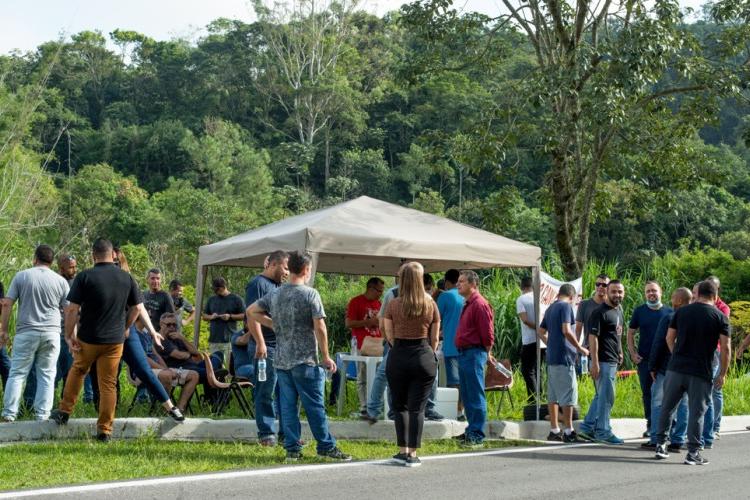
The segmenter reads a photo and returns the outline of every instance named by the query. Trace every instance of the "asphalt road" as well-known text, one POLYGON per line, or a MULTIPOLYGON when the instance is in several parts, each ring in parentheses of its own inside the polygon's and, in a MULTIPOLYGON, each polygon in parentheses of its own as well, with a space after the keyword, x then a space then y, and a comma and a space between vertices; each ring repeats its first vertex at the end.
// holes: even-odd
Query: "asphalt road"
POLYGON ((409 469, 379 462, 302 466, 106 484, 26 493, 27 498, 111 499, 117 498, 160 499, 291 499, 295 498, 337 500, 381 499, 392 500, 403 498, 476 500, 481 499, 563 498, 577 500, 589 498, 599 500, 654 498, 670 499, 703 498, 749 498, 747 476, 750 465, 750 432, 723 434, 714 449, 704 452, 711 463, 705 466, 689 466, 682 463, 685 454, 672 454, 667 461, 656 461, 652 452, 641 451, 638 443, 627 443, 623 446, 582 445, 511 449, 451 456, 425 457, 422 467, 409 469))

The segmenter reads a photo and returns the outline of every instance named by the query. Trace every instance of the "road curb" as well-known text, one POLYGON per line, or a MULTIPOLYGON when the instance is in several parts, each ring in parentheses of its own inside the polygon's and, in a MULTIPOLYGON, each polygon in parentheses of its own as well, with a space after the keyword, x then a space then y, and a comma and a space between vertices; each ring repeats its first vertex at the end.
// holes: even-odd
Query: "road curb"
MULTIPOLYGON (((128 439, 149 436, 164 440, 199 441, 254 442, 258 439, 255 421, 244 419, 223 419, 189 418, 183 423, 178 424, 167 418, 124 418, 115 420, 113 437, 128 439)), ((82 438, 96 435, 96 419, 92 418, 72 419, 64 426, 58 426, 52 422, 24 421, 9 423, 0 423, 0 443, 82 438)), ((337 439, 364 440, 395 440, 395 429, 392 421, 384 420, 371 425, 363 421, 344 421, 330 420, 330 431, 337 439)), ((484 429, 489 439, 515 439, 544 440, 549 432, 549 423, 545 421, 516 422, 512 421, 490 421, 484 429)), ((428 421, 424 423, 423 440, 446 439, 457 436, 464 432, 467 423, 446 419, 438 422, 428 421)), ((645 429, 646 423, 644 419, 613 419, 611 423, 614 433, 624 439, 640 438, 645 429)), ((744 430, 750 423, 750 415, 738 416, 723 416, 722 421, 722 431, 733 431, 744 430)), ((302 422, 303 434, 306 439, 313 439, 306 421, 302 422)))

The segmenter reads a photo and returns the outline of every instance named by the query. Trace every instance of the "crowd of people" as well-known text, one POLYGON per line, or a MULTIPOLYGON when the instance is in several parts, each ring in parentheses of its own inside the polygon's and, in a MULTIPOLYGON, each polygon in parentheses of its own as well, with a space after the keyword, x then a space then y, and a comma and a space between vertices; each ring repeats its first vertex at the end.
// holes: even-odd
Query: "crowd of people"
MULTIPOLYGON (((626 343, 630 358, 637 369, 647 427, 643 436, 649 440, 641 445, 645 449, 655 451, 656 458, 663 459, 687 446, 684 462, 690 465, 703 465, 709 463, 700 451, 712 448, 720 430, 723 396, 722 392, 731 356, 729 308, 719 297, 719 279, 712 276, 694 285, 693 289, 677 288, 671 295, 671 307, 662 304, 662 289, 657 281, 648 281, 644 288, 645 302, 634 309, 627 327, 626 343)), ((609 420, 615 399, 618 368, 624 361, 623 336, 625 320, 621 304, 625 296, 623 282, 601 275, 596 278, 594 296, 578 305, 577 316, 572 305, 578 294, 570 284, 561 285, 556 302, 546 310, 538 334, 544 344, 547 369, 547 398, 551 429, 547 440, 566 442, 593 441, 611 445, 621 445, 624 441, 613 433, 609 420), (587 366, 595 387, 595 394, 577 434, 573 428, 572 413, 577 404, 578 382, 577 366, 587 366), (560 429, 558 414, 562 408, 564 425, 560 429)), ((519 299, 517 310, 521 321, 529 322, 529 311, 524 305, 525 299, 519 299)))
MULTIPOLYGON (((263 446, 283 445, 288 461, 302 458, 300 406, 304 408, 319 456, 350 461, 329 431, 325 395, 326 372, 336 374, 337 364, 330 356, 325 311, 319 292, 307 285, 312 271, 309 254, 277 250, 266 257, 263 271, 247 283, 244 299, 230 290, 224 277, 212 279, 212 295, 198 312, 209 325, 209 356, 205 357, 181 332, 197 315, 179 280, 170 281, 168 291, 162 290, 162 272, 154 267, 145 276, 148 288, 142 292, 130 272, 125 255, 108 240, 97 239, 92 246, 93 267, 78 273, 76 258, 68 253, 57 256, 57 273, 51 269, 56 255, 48 245, 36 247, 32 267, 16 274, 5 295, 0 284, 0 365, 4 388, 2 421, 15 422, 24 401, 36 419, 66 424, 89 377, 98 414, 97 440, 110 441, 119 393, 120 371, 124 363, 138 389, 137 398, 158 402, 172 419, 181 422, 198 384, 203 384, 205 397, 212 397, 208 369, 221 377, 229 370, 252 381, 258 443, 263 446), (18 306, 11 356, 7 352, 9 323, 15 302, 18 306), (56 384, 62 385, 59 407, 52 409, 56 384), (173 389, 180 387, 179 399, 173 403, 173 389)), ((363 293, 351 299, 346 310, 346 327, 351 330, 353 351, 380 347, 383 357, 368 395, 364 366, 357 371, 358 417, 373 424, 381 418, 387 394, 398 450, 392 461, 410 467, 418 466, 424 420, 442 420, 435 407, 439 358, 444 359, 446 386, 459 389, 458 418, 468 424, 459 439, 465 447, 481 446, 486 436, 485 369, 495 369, 493 308, 479 291, 479 277, 474 271, 449 269, 437 285, 419 262, 404 259, 397 272, 396 285, 386 291, 383 278, 370 277, 363 293)), ((711 448, 720 431, 723 386, 730 358, 728 307, 719 297, 719 279, 711 277, 689 289, 680 287, 671 294, 671 307, 662 304, 662 289, 655 280, 645 283, 645 303, 634 309, 627 328, 626 345, 640 381, 648 442, 642 445, 663 459, 687 445, 686 464, 707 464, 700 450, 711 448)), ((602 274, 596 278, 594 295, 573 308, 578 295, 573 286, 565 283, 537 326, 531 279, 523 278, 517 308, 521 329, 521 370, 532 403, 537 393, 537 351, 546 365, 550 441, 566 442, 593 441, 614 445, 623 443, 610 426, 618 367, 624 362, 623 336, 625 321, 621 305, 626 293, 623 283, 602 274), (579 376, 587 371, 595 383, 595 396, 576 434, 572 421, 578 401, 579 376)))

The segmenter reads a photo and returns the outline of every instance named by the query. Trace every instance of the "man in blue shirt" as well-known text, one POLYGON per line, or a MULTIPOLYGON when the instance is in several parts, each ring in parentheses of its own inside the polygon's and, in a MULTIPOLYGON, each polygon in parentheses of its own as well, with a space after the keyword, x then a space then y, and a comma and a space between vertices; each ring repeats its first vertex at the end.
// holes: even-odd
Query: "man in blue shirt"
POLYGON ((673 312, 671 308, 662 304, 662 291, 658 282, 652 280, 646 282, 644 293, 646 299, 645 303, 635 308, 632 315, 627 332, 627 343, 630 356, 634 364, 636 364, 642 393, 642 399, 645 417, 647 421, 647 428, 643 436, 649 437, 652 422, 651 418, 652 410, 651 406, 652 378, 648 366, 648 361, 656 331, 661 320, 673 312), (638 347, 635 346, 635 330, 639 331, 638 347))
MULTIPOLYGON (((454 342, 456 332, 464 303, 464 299, 458 292, 456 286, 459 276, 459 271, 455 269, 450 269, 445 274, 444 280, 445 284, 445 291, 438 296, 437 304, 440 315, 443 344, 442 345, 446 375, 446 386, 459 389, 458 351, 454 342)), ((458 406, 458 420, 465 420, 462 403, 459 399, 458 406)))
MULTIPOLYGON (((277 414, 281 420, 278 405, 277 375, 274 367, 276 344, 276 335, 273 329, 262 325, 247 315, 248 335, 237 335, 233 340, 233 344, 240 345, 247 339, 247 350, 250 357, 254 359, 253 376, 256 425, 258 430, 258 442, 263 446, 273 446, 277 443, 274 428, 277 414), (259 359, 266 359, 266 380, 260 382, 257 378, 258 370, 257 363, 259 359), (274 393, 277 400, 274 406, 274 393), (246 338, 249 334, 253 341, 246 338)), ((289 274, 288 263, 289 256, 287 252, 279 250, 271 253, 268 257, 263 272, 252 279, 246 287, 246 297, 247 311, 256 302, 279 287, 289 274)), ((281 421, 279 423, 279 433, 282 433, 281 421)))
POLYGON ((548 395, 549 416, 551 429, 547 440, 571 443, 579 441, 573 428, 572 419, 573 408, 577 403, 577 379, 575 371, 576 353, 579 352, 585 356, 589 355, 588 350, 581 346, 574 332, 575 326, 575 315, 571 304, 577 293, 574 287, 569 284, 565 284, 560 287, 557 299, 546 311, 540 327, 540 337, 547 345, 548 395), (558 407, 563 408, 563 432, 558 425, 558 407), (574 349, 565 344, 567 340, 574 349))
MULTIPOLYGON (((651 422, 658 422, 662 406, 664 382, 671 354, 667 344, 666 338, 669 326, 675 311, 691 302, 692 295, 690 290, 683 287, 676 290, 672 293, 671 300, 673 311, 660 320, 654 338, 649 358, 642 361, 648 363, 649 372, 653 380, 651 391, 651 407, 652 411, 651 422)), ((670 443, 666 449, 670 452, 678 452, 686 442, 688 410, 687 396, 684 396, 679 405, 674 424, 671 429, 669 438, 670 443)), ((652 425, 649 441, 640 446, 645 449, 655 450, 657 441, 656 435, 657 425, 652 425)))

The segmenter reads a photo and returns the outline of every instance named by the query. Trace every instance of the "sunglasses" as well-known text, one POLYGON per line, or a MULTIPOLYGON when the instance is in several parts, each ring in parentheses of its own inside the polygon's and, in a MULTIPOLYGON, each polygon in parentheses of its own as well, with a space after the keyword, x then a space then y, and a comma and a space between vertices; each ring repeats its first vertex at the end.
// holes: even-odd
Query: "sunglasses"
POLYGON ((608 283, 597 282, 595 285, 597 288, 600 287, 607 287, 608 285, 608 283))
POLYGON ((176 322, 163 322, 162 324, 165 326, 170 326, 174 327, 176 326, 176 322))

